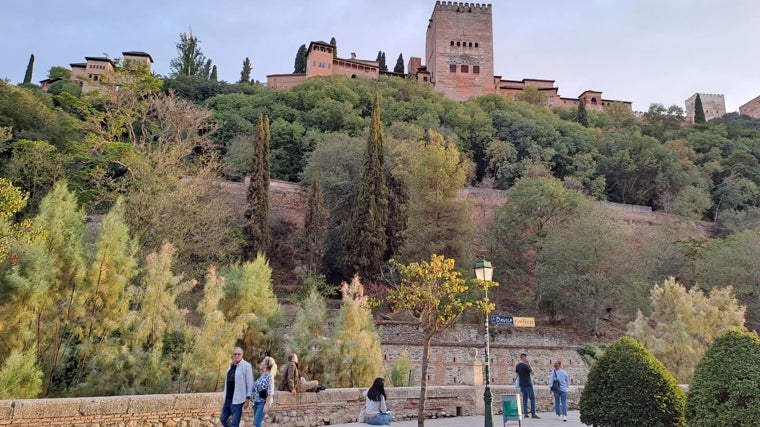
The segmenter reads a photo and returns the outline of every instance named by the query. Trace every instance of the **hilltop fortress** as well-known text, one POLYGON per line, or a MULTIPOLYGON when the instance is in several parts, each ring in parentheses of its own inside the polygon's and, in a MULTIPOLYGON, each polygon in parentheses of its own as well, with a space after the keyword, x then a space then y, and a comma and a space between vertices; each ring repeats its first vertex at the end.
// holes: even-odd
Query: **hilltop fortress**
POLYGON ((381 71, 378 61, 360 60, 352 53, 350 59, 334 57, 334 47, 328 43, 312 40, 307 51, 307 67, 305 73, 267 75, 267 86, 280 89, 290 88, 313 76, 340 75, 378 79, 380 75, 389 75, 414 78, 421 83, 432 84, 436 90, 452 100, 463 101, 473 97, 494 93, 498 93, 512 98, 530 86, 545 94, 549 106, 576 108, 582 98, 587 109, 598 110, 611 103, 621 103, 631 108, 632 102, 603 99, 601 91, 586 90, 576 98, 561 97, 553 80, 532 79, 512 80, 503 80, 500 75, 494 75, 494 50, 492 16, 492 6, 488 4, 437 1, 427 27, 425 57, 425 65, 420 57, 411 57, 408 62, 406 74, 381 71))

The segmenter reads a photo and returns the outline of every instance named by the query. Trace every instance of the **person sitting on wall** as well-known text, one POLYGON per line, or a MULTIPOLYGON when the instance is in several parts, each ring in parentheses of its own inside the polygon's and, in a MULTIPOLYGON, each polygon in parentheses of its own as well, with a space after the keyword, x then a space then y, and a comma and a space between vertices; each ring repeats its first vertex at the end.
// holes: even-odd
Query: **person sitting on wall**
POLYGON ((292 352, 288 357, 288 363, 284 370, 281 382, 277 390, 290 392, 294 395, 300 392, 304 392, 311 391, 318 392, 325 389, 325 387, 320 385, 318 381, 316 380, 307 381, 305 378, 301 376, 298 366, 298 355, 292 352))

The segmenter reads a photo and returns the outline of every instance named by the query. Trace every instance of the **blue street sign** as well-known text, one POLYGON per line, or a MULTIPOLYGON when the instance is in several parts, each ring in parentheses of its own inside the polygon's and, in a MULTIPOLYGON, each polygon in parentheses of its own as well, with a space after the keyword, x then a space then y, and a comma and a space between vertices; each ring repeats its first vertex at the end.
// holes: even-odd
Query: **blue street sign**
POLYGON ((491 317, 491 322, 495 325, 514 325, 514 323, 513 316, 493 315, 491 317))

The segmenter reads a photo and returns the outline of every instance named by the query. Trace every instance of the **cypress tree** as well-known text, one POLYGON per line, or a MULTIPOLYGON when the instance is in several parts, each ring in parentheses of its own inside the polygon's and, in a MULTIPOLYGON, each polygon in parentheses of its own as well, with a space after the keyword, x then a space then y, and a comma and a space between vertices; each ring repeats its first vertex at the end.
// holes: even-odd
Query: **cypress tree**
POLYGON ((350 276, 357 273, 363 277, 369 277, 378 272, 384 257, 387 243, 386 232, 388 217, 388 190, 386 182, 386 175, 383 169, 383 143, 382 128, 380 117, 379 99, 376 94, 373 109, 369 136, 358 190, 355 200, 352 216, 347 225, 343 240, 343 253, 342 260, 346 275, 350 276))
POLYGON ((307 65, 307 57, 308 51, 306 45, 302 44, 299 48, 295 58, 294 69, 294 73, 305 73, 307 65))
POLYGON ((269 124, 269 118, 260 114, 255 131, 253 154, 248 172, 250 179, 247 191, 245 215, 245 224, 243 228, 246 244, 244 250, 244 256, 246 260, 253 260, 259 252, 266 253, 271 239, 268 221, 268 194, 270 177, 269 154, 270 135, 269 124))
POLYGON ((332 37, 330 41, 330 44, 333 48, 333 57, 336 58, 337 56, 337 43, 335 37, 332 37))
POLYGON ((217 81, 217 66, 215 65, 213 65, 210 75, 210 80, 217 81))
POLYGON ((378 63, 380 71, 388 71, 387 65, 386 64, 385 53, 379 50, 377 56, 376 60, 378 63))
POLYGON ((705 113, 703 107, 700 95, 698 93, 695 100, 694 109, 695 109, 694 114, 694 123, 705 123, 706 121, 705 113))
POLYGON ((393 71, 395 72, 393 73, 404 73, 404 62, 402 54, 400 53, 393 71))
POLYGON ((325 206, 319 173, 312 177, 307 197, 307 210, 304 225, 304 240, 309 272, 316 278, 325 253, 325 242, 327 231, 329 216, 328 210, 325 206))
POLYGON ((585 106, 585 101, 582 97, 579 101, 576 118, 576 122, 584 126, 584 127, 588 127, 589 125, 587 114, 585 106))
POLYGON ((26 70, 26 71, 23 83, 27 84, 31 83, 32 79, 34 63, 35 58, 34 54, 31 54, 26 70))
POLYGON ((246 57, 243 63, 243 67, 241 73, 241 77, 239 83, 251 83, 251 73, 252 69, 251 62, 249 58, 250 57, 246 57))

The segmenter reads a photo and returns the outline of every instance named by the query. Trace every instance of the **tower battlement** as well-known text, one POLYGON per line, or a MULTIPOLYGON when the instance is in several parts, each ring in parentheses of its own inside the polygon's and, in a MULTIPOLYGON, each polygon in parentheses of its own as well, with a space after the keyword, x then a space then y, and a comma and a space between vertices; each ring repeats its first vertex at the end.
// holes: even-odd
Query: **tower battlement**
POLYGON ((462 12, 490 13, 491 8, 491 4, 469 3, 462 2, 442 1, 436 1, 435 10, 446 10, 462 12))

